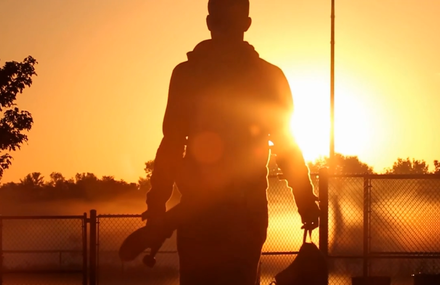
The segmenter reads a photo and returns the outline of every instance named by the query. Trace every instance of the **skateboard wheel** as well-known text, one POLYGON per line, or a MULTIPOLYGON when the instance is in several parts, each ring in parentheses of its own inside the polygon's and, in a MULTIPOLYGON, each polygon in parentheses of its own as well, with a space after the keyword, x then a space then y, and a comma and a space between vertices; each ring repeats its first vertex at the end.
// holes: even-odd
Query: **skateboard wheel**
POLYGON ((152 266, 153 268, 156 262, 156 259, 155 258, 150 256, 151 255, 145 255, 143 259, 143 263, 147 266, 151 268, 152 266))

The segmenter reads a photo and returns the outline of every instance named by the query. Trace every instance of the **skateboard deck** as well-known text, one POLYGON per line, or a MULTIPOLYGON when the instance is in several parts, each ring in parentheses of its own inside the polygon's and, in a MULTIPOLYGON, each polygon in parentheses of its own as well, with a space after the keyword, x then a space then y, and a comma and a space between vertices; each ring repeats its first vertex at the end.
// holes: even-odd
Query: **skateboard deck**
MULTIPOLYGON (((162 224, 158 227, 154 227, 147 225, 136 230, 126 237, 119 249, 119 256, 122 261, 132 261, 147 249, 151 249, 150 253, 144 257, 143 262, 150 267, 154 266, 155 262, 155 256, 162 245, 167 238, 171 237, 172 233, 177 227, 177 225, 182 218, 181 208, 180 203, 165 213, 162 224)), ((142 214, 143 220, 148 219, 148 211, 142 214)))
POLYGON ((151 232, 147 226, 145 226, 138 229, 133 232, 125 239, 120 247, 119 252, 119 256, 122 261, 132 261, 140 254, 148 248, 148 236, 149 232, 151 232))

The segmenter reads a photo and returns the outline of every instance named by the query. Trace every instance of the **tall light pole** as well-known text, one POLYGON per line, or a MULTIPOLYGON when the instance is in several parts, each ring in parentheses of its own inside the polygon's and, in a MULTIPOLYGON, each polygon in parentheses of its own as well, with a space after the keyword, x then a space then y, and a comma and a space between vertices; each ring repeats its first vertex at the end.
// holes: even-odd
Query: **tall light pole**
POLYGON ((335 0, 331 0, 331 60, 330 91, 330 150, 329 154, 330 166, 330 173, 333 173, 335 169, 335 151, 334 120, 334 115, 335 95, 334 91, 335 75, 335 17, 335 0))

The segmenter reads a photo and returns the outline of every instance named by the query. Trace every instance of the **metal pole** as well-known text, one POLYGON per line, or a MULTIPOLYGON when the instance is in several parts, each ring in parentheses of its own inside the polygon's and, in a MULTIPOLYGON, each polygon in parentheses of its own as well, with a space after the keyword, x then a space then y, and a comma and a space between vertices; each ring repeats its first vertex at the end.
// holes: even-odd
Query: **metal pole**
POLYGON ((364 207, 363 220, 364 226, 363 224, 364 229, 363 234, 363 273, 364 281, 369 275, 369 258, 370 246, 369 242, 370 234, 370 204, 371 206, 370 192, 369 177, 366 175, 364 178, 364 207))
POLYGON ((330 161, 330 173, 334 173, 335 167, 335 138, 334 133, 335 129, 334 118, 335 92, 334 94, 335 76, 335 18, 335 0, 331 0, 331 58, 330 93, 330 153, 329 157, 330 161))
POLYGON ((91 210, 90 213, 90 243, 89 250, 90 248, 89 259, 89 285, 95 285, 97 284, 96 280, 97 258, 97 229, 96 231, 97 225, 97 214, 96 210, 91 210))
POLYGON ((87 213, 84 213, 83 220, 82 231, 83 229, 83 237, 82 235, 83 243, 83 285, 87 285, 88 281, 87 282, 88 270, 88 253, 87 234, 87 213))

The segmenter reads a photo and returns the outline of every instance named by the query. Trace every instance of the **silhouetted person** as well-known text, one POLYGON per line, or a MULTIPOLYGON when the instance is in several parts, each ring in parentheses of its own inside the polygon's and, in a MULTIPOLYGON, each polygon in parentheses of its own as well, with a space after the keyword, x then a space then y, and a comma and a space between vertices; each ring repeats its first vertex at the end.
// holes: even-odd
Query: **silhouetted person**
POLYGON ((262 247, 266 239, 268 216, 266 192, 268 185, 269 140, 273 142, 272 150, 277 156, 277 162, 293 191, 296 203, 305 227, 314 228, 318 226, 319 211, 307 168, 300 150, 292 137, 289 124, 293 109, 291 91, 283 72, 277 67, 261 59, 252 46, 243 40, 244 34, 252 23, 248 16, 250 3, 246 0, 209 0, 207 24, 213 39, 200 42, 188 56, 188 61, 175 66, 170 83, 168 101, 163 124, 163 137, 155 159, 155 166, 151 179, 152 190, 146 195, 150 219, 148 223, 160 220, 165 211, 165 203, 170 197, 175 182, 182 194, 181 201, 190 217, 180 224, 177 230, 177 245, 180 262, 180 285, 208 284, 255 284, 257 271, 262 247))

